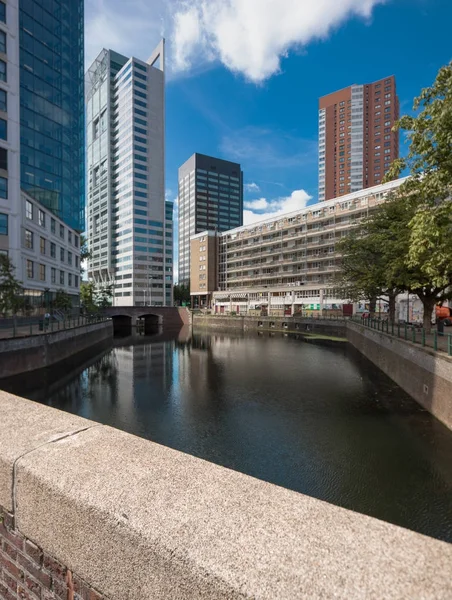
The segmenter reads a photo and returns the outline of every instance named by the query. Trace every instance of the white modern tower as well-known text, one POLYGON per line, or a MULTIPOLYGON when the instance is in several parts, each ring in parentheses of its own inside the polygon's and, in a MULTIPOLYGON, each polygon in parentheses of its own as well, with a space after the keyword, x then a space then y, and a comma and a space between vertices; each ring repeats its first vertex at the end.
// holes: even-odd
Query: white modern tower
POLYGON ((165 148, 164 144, 165 126, 164 96, 165 92, 164 55, 164 39, 146 62, 123 56, 111 50, 103 50, 88 70, 86 100, 87 142, 87 224, 88 240, 91 256, 88 266, 88 278, 99 285, 112 284, 114 288, 114 302, 115 306, 172 305, 172 205, 165 203, 165 148))

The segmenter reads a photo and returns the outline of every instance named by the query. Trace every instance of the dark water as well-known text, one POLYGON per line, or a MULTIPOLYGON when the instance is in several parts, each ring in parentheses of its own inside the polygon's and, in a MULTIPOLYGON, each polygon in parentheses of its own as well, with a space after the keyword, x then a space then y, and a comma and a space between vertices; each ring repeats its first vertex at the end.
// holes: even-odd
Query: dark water
POLYGON ((241 337, 215 334, 115 347, 60 387, 54 386, 28 396, 48 404, 294 490, 452 542, 452 434, 371 364, 348 346, 325 347, 303 342, 293 336, 241 337))

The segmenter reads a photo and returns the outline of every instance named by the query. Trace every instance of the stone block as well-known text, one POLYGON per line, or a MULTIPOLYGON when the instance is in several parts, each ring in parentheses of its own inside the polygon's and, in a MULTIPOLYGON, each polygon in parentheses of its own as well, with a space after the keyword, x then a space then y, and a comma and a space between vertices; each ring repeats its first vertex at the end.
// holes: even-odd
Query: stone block
POLYGON ((73 415, 32 402, 4 392, 0 390, 0 412, 1 416, 0 439, 0 506, 13 513, 13 474, 15 462, 22 456, 44 444, 49 443, 63 436, 72 434, 87 427, 96 426, 94 423, 73 415))
MULTIPOLYGON (((16 520, 19 530, 94 588, 116 600, 135 600, 139 598, 221 600, 249 598, 264 600, 315 598, 429 598, 452 598, 452 546, 390 524, 288 490, 107 427, 95 427, 42 446, 18 461, 16 485, 17 509, 16 520)), ((65 598, 65 583, 55 578, 57 596, 65 598)))

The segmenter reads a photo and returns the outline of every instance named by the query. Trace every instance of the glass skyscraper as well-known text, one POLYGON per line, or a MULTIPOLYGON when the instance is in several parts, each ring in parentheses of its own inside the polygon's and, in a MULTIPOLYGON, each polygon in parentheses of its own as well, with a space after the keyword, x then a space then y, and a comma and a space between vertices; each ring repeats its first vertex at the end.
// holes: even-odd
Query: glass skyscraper
POLYGON ((84 0, 19 0, 20 71, 21 171, 21 188, 48 208, 69 226, 82 232, 84 228, 84 34, 84 0))

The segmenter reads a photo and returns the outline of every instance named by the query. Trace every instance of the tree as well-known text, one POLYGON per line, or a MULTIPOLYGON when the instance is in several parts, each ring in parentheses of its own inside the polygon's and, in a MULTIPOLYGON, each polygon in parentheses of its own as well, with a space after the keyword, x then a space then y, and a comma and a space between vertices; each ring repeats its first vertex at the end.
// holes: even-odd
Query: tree
POLYGON ((91 258, 91 253, 89 249, 87 240, 85 236, 81 234, 80 239, 80 272, 81 276, 83 276, 84 270, 83 263, 90 258, 91 258))
POLYGON ((112 302, 113 294, 113 284, 105 284, 98 289, 95 294, 95 302, 96 306, 103 309, 104 308, 111 306, 112 302))
POLYGON ((15 278, 14 274, 15 268, 10 258, 6 255, 0 253, 0 312, 5 313, 10 311, 15 313, 22 307, 23 303, 22 293, 23 289, 19 281, 15 278))
POLYGON ((191 300, 190 295, 190 290, 189 286, 182 284, 180 285, 175 285, 173 289, 174 293, 174 301, 178 304, 182 305, 183 302, 189 304, 191 300))
POLYGON ((410 261, 409 253, 412 241, 411 225, 418 206, 408 198, 396 195, 383 204, 365 221, 338 244, 344 255, 339 276, 344 282, 364 296, 378 293, 387 295, 395 301, 395 295, 403 291, 415 294, 420 298, 424 309, 424 327, 429 331, 431 326, 431 317, 435 304, 452 297, 450 285, 452 278, 452 261, 442 284, 434 281, 422 266, 410 261), (360 261, 365 265, 360 268, 360 261))
POLYGON ((403 170, 408 170, 410 177, 394 192, 394 200, 404 201, 411 206, 411 220, 406 224, 409 240, 406 250, 406 264, 413 276, 410 283, 411 290, 418 295, 424 307, 424 327, 436 303, 450 298, 449 289, 452 284, 452 204, 451 200, 452 182, 452 62, 440 69, 432 86, 423 90, 414 102, 415 116, 403 116, 395 126, 395 129, 406 131, 410 146, 407 157, 394 161, 385 180, 395 179, 403 170))
POLYGON ((403 289, 398 280, 391 280, 387 271, 388 252, 390 247, 388 247, 386 237, 391 237, 391 231, 384 222, 389 216, 388 212, 380 213, 379 218, 369 218, 363 221, 345 237, 340 240, 336 247, 341 256, 340 270, 336 277, 336 283, 342 290, 342 295, 353 301, 368 300, 370 304, 370 313, 375 312, 376 299, 387 301, 389 306, 389 317, 392 323, 395 319, 395 311, 396 297, 403 289))
POLYGON ((61 290, 57 290, 54 302, 54 307, 61 310, 68 310, 72 308, 72 301, 70 296, 65 291, 61 290))
POLYGON ((97 307, 94 301, 95 291, 95 285, 91 282, 82 282, 80 286, 80 298, 82 307, 85 313, 91 313, 96 311, 97 307))

